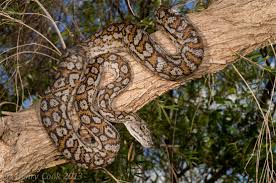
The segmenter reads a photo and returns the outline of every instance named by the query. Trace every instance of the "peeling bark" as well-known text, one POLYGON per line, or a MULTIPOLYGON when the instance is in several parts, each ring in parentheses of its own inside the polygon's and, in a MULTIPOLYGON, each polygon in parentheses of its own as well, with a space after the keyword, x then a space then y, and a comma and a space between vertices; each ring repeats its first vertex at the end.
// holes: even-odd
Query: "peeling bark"
MULTIPOLYGON (((114 108, 119 110, 130 111, 136 111, 147 103, 163 93, 171 89, 184 84, 188 81, 210 74, 217 72, 223 69, 228 65, 233 63, 238 58, 237 54, 245 55, 262 46, 269 44, 269 41, 274 42, 276 35, 276 0, 218 0, 211 5, 208 9, 202 12, 189 14, 188 16, 200 33, 204 41, 205 51, 205 56, 202 64, 196 72, 189 76, 183 82, 172 82, 163 80, 146 70, 128 55, 124 55, 130 61, 133 71, 133 81, 127 91, 118 97, 114 103, 114 108)), ((42 169, 64 163, 66 160, 59 160, 60 156, 40 122, 39 109, 37 104, 27 110, 16 113, 5 113, 5 117, 0 118, 0 182, 18 181, 23 178, 42 169)), ((175 52, 175 48, 160 30, 152 34, 152 37, 171 53, 175 52)), ((107 74, 105 78, 105 83, 111 80, 112 76, 107 74)))

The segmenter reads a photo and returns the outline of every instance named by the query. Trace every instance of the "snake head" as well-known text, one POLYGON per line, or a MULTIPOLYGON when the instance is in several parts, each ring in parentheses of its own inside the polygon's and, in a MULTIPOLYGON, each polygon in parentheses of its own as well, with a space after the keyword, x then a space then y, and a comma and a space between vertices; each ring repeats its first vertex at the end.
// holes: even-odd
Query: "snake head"
POLYGON ((153 144, 150 131, 147 126, 147 125, 144 121, 138 120, 140 121, 135 121, 131 120, 133 121, 128 121, 124 123, 124 124, 129 132, 143 147, 148 148, 153 146, 153 144))

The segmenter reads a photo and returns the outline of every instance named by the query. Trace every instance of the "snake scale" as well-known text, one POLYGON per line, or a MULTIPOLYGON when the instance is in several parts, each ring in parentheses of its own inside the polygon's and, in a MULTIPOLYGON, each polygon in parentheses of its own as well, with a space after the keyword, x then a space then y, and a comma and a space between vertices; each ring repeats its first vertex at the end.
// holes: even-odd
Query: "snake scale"
POLYGON ((56 75, 53 85, 46 90, 40 106, 42 123, 59 151, 69 160, 85 168, 94 169, 102 168, 111 163, 115 158, 118 153, 120 146, 120 137, 118 132, 112 123, 123 123, 131 135, 145 147, 149 147, 153 145, 146 123, 135 114, 121 111, 115 111, 112 107, 112 101, 127 88, 132 79, 130 67, 128 61, 117 53, 123 48, 135 58, 135 60, 141 64, 150 71, 165 79, 173 81, 179 81, 194 72, 201 63, 204 54, 202 41, 195 29, 185 16, 179 14, 171 8, 160 7, 155 13, 158 29, 163 31, 175 45, 177 49, 177 54, 169 54, 158 44, 143 30, 131 23, 118 23, 112 24, 98 32, 87 41, 73 49, 68 50, 58 67, 58 72, 56 75), (114 80, 105 86, 100 86, 104 69, 109 66, 114 70, 116 75, 114 80), (108 47, 115 47, 112 52, 106 51, 108 47), (91 56, 91 52, 98 52, 98 56, 91 56))

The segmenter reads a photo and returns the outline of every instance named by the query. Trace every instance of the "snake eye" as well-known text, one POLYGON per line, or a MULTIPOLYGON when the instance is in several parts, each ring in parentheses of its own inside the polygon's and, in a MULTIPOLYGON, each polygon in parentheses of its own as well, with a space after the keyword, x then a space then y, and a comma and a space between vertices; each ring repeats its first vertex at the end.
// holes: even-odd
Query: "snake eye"
POLYGON ((146 127, 145 125, 141 125, 140 128, 140 130, 144 132, 147 128, 146 127))

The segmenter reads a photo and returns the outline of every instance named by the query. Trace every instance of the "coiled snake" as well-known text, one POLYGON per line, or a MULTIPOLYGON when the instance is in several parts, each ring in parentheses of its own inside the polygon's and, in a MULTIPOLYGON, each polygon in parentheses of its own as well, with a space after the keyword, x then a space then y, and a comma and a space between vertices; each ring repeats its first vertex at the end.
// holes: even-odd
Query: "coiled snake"
POLYGON ((202 41, 195 29, 192 25, 185 17, 178 14, 172 9, 161 7, 155 13, 156 21, 159 29, 169 36, 170 40, 175 44, 178 52, 173 55, 169 54, 150 38, 147 33, 133 24, 129 23, 118 23, 110 25, 101 31, 97 33, 88 41, 80 45, 75 49, 69 50, 62 61, 59 65, 57 74, 53 85, 46 91, 41 103, 41 118, 44 126, 60 152, 67 158, 81 166, 91 169, 101 168, 111 163, 117 155, 120 146, 119 137, 119 133, 111 123, 124 123, 131 135, 145 147, 150 147, 152 144, 150 133, 145 122, 139 118, 136 114, 112 110, 112 101, 127 88, 132 79, 130 66, 124 58, 118 54, 119 51, 126 50, 140 63, 147 69, 165 79, 174 81, 178 81, 195 71, 198 66, 201 62, 204 54, 202 41), (115 80, 104 87, 99 86, 104 68, 108 65, 117 72, 115 80), (91 56, 93 52, 98 52, 97 56, 91 56), (109 47, 114 48, 111 53, 109 47))

